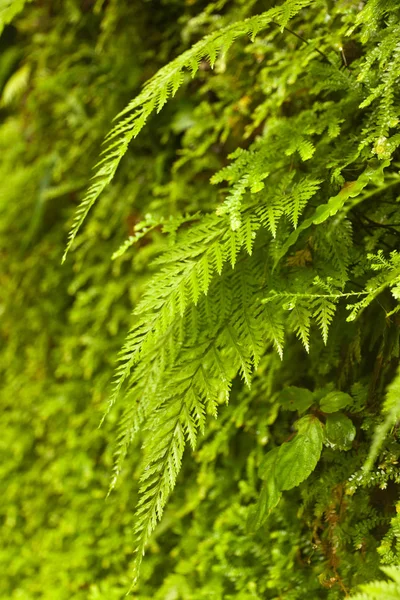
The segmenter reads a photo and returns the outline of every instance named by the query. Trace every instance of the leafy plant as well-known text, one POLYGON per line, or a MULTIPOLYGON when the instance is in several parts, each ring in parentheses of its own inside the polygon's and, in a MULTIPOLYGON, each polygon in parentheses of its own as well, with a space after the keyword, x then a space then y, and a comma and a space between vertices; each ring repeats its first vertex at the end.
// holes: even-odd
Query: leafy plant
POLYGON ((0 65, 1 103, 0 172, 5 183, 0 202, 2 310, 2 375, 6 384, 1 395, 7 417, 3 479, 22 483, 8 485, 3 519, 8 548, 0 557, 5 574, 4 597, 28 599, 43 592, 50 598, 119 598, 133 572, 131 592, 137 598, 244 598, 344 598, 361 583, 370 594, 380 566, 399 564, 398 466, 399 253, 399 5, 393 0, 360 3, 300 0, 276 2, 173 2, 156 12, 151 4, 70 0, 66 3, 8 3, 0 14, 5 52, 0 65), (86 193, 86 180, 102 138, 103 150, 86 193), (72 223, 61 268, 59 264, 67 219, 72 223), (113 471, 110 451, 117 428, 113 471), (111 469, 108 502, 102 501, 111 469), (45 547, 42 561, 38 567, 37 547, 45 547), (108 385, 115 362, 117 366, 111 392, 108 385), (47 522, 47 504, 54 508, 47 522))
POLYGON ((394 567, 383 567, 382 570, 392 581, 385 582, 381 581, 377 581, 361 586, 362 592, 352 596, 352 600, 366 600, 390 598, 394 599, 400 597, 400 590, 399 567, 392 566, 394 567))

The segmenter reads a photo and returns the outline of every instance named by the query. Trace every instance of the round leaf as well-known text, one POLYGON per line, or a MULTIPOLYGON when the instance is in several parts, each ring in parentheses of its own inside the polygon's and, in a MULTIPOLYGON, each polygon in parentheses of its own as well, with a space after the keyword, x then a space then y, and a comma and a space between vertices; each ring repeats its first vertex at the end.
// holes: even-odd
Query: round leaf
POLYGON ((298 411, 301 413, 308 409, 312 405, 314 400, 313 394, 309 389, 293 386, 288 386, 283 389, 280 393, 278 397, 279 402, 283 409, 294 411, 298 411))
POLYGON ((356 430, 351 420, 345 415, 341 413, 335 413, 328 416, 326 423, 326 437, 331 446, 344 450, 349 449, 351 446, 356 434, 356 430))
POLYGON ((337 391, 333 391, 326 395, 320 402, 320 406, 322 411, 326 413, 332 413, 336 412, 353 404, 353 398, 348 394, 343 392, 337 391))

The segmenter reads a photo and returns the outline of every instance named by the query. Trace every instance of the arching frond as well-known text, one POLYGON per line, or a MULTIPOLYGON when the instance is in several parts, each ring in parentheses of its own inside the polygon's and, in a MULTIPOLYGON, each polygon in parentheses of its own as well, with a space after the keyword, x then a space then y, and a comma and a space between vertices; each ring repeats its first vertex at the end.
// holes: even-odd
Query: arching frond
POLYGON ((312 0, 287 0, 282 6, 275 7, 261 14, 233 24, 225 28, 207 36, 192 47, 160 70, 145 86, 142 92, 117 116, 118 122, 106 137, 101 159, 95 167, 93 182, 87 191, 77 211, 68 239, 64 260, 87 214, 101 193, 112 180, 122 158, 125 154, 132 139, 138 135, 153 112, 160 112, 170 96, 174 96, 184 80, 184 74, 190 72, 194 78, 201 60, 207 59, 212 68, 218 55, 227 51, 236 38, 248 35, 253 39, 261 31, 276 22, 280 27, 285 27, 289 18, 293 18, 297 13, 310 4, 312 0))

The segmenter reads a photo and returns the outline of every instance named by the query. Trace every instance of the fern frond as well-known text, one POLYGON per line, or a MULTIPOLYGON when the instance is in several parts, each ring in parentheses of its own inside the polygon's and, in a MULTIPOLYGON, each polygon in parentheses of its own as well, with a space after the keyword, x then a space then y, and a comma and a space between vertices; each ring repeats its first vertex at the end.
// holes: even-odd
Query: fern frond
POLYGON ((369 471, 372 467, 376 459, 384 441, 387 437, 388 432, 396 423, 400 418, 400 370, 399 368, 393 380, 389 385, 386 392, 386 396, 383 407, 383 414, 386 415, 384 421, 377 426, 368 457, 364 466, 365 471, 369 471))
POLYGON ((394 581, 375 581, 365 584, 359 586, 361 591, 350 597, 350 600, 400 600, 400 567, 396 566, 390 567, 381 567, 381 570, 394 581))
POLYGON ((290 304, 289 326, 293 329, 297 336, 304 346, 305 350, 309 353, 309 343, 311 320, 312 315, 309 303, 299 298, 295 298, 290 304))
POLYGON ((119 423, 118 430, 118 434, 116 442, 116 447, 113 458, 114 460, 113 469, 108 492, 108 496, 115 487, 121 473, 123 464, 125 460, 128 450, 135 436, 140 429, 140 427, 145 420, 145 416, 135 402, 128 404, 119 423))
POLYGON ((132 369, 149 349, 153 347, 185 313, 191 305, 197 305, 201 296, 206 295, 213 277, 221 274, 224 264, 229 261, 234 268, 238 254, 243 247, 251 254, 257 223, 253 223, 253 218, 250 213, 245 219, 240 231, 232 231, 228 223, 213 215, 204 218, 199 224, 192 227, 171 250, 167 251, 156 263, 163 267, 153 278, 135 312, 137 321, 128 336, 119 356, 120 365, 116 370, 114 388, 109 404, 108 412, 115 402, 132 369))
POLYGON ((261 203, 257 209, 257 215, 262 225, 269 230, 273 237, 276 238, 277 233, 278 223, 284 211, 284 207, 279 196, 275 197, 266 197, 265 203, 261 203))
POLYGON ((251 383, 251 379, 252 363, 248 350, 245 345, 240 342, 233 327, 228 327, 228 332, 229 338, 231 343, 230 344, 235 350, 240 363, 240 370, 243 378, 246 384, 250 387, 251 383))
POLYGON ((314 311, 313 315, 319 327, 320 327, 323 339, 325 345, 327 344, 329 328, 333 319, 334 315, 336 311, 336 302, 330 298, 322 295, 314 300, 314 311))
POLYGON ((283 358, 284 336, 283 316, 277 304, 273 302, 269 302, 265 306, 264 316, 267 330, 267 334, 270 340, 273 344, 281 359, 283 358))
POLYGON ((346 214, 353 206, 370 197, 370 193, 364 190, 370 183, 375 184, 378 188, 382 186, 382 178, 383 170, 388 166, 388 162, 382 161, 378 166, 368 167, 359 177, 356 181, 350 182, 344 185, 341 191, 336 195, 330 198, 326 204, 319 205, 311 216, 303 221, 297 229, 291 234, 283 245, 275 262, 275 266, 288 251, 297 241, 301 233, 313 225, 320 225, 338 213, 342 211, 346 214))
POLYGON ((296 151, 299 152, 302 161, 306 161, 312 158, 312 157, 315 152, 315 147, 310 140, 305 139, 301 134, 294 134, 288 142, 285 152, 286 155, 289 156, 293 155, 296 151))
POLYGON ((288 15, 293 16, 303 9, 311 4, 311 0, 287 0, 282 6, 275 7, 259 15, 232 24, 227 27, 207 36, 181 55, 160 70, 145 86, 142 92, 116 117, 120 120, 105 138, 104 144, 105 148, 102 153, 103 157, 95 167, 96 171, 93 177, 93 182, 84 197, 77 211, 69 236, 63 258, 64 262, 78 232, 89 211, 102 192, 113 179, 119 164, 126 152, 130 143, 140 132, 146 123, 150 115, 155 111, 159 112, 166 102, 171 92, 175 93, 184 80, 184 72, 191 71, 193 77, 201 60, 208 59, 212 65, 219 54, 226 51, 236 38, 254 34, 266 28, 272 23, 282 24, 287 22, 288 15))
POLYGON ((321 254, 325 258, 326 265, 330 266, 331 270, 327 275, 333 277, 342 287, 348 282, 348 274, 351 257, 352 244, 353 240, 352 235, 352 225, 349 219, 339 218, 328 220, 322 231, 317 228, 314 242, 314 246, 321 254))
POLYGON ((169 495, 175 485, 177 475, 180 469, 184 449, 183 412, 184 403, 177 400, 166 407, 160 408, 152 422, 152 435, 148 436, 148 443, 145 450, 147 455, 146 467, 140 480, 140 497, 136 511, 135 535, 137 540, 135 559, 133 567, 133 575, 132 588, 136 584, 145 548, 148 540, 162 514, 169 495))
POLYGON ((310 292, 299 293, 295 292, 281 292, 271 291, 261 302, 267 306, 273 305, 275 309, 269 309, 269 319, 277 323, 276 338, 272 340, 279 353, 282 352, 284 336, 284 322, 282 310, 290 312, 287 322, 290 330, 294 331, 308 353, 309 347, 309 337, 312 318, 321 330, 324 344, 327 344, 329 329, 335 315, 337 307, 339 301, 362 297, 364 301, 368 292, 340 292, 336 290, 332 281, 324 282, 318 277, 313 280, 310 292))
POLYGON ((136 225, 134 231, 134 235, 129 236, 129 237, 113 254, 111 258, 114 260, 124 255, 127 251, 130 248, 142 239, 149 233, 155 229, 155 228, 164 223, 164 219, 155 220, 150 214, 144 221, 142 221, 136 225))
POLYGON ((225 327, 221 327, 216 330, 214 337, 202 344, 186 350, 184 362, 178 362, 165 374, 163 386, 158 404, 148 416, 144 464, 140 481, 140 499, 137 506, 135 532, 137 544, 134 564, 133 587, 136 583, 147 542, 162 514, 169 495, 174 488, 181 464, 186 437, 193 449, 196 443, 198 429, 204 430, 205 411, 207 407, 210 413, 216 415, 216 408, 220 401, 228 398, 230 382, 225 372, 225 362, 220 353, 218 347, 225 332, 225 327), (203 372, 206 367, 207 375, 203 372))
POLYGON ((295 229, 297 228, 298 222, 303 210, 307 203, 316 193, 319 189, 322 180, 317 180, 305 178, 294 184, 287 196, 283 198, 284 212, 295 229))
POLYGON ((265 342, 263 334, 263 329, 260 325, 260 321, 264 319, 262 314, 263 308, 257 297, 257 291, 255 288, 255 280, 253 270, 248 268, 244 265, 233 277, 234 286, 239 300, 237 311, 234 312, 233 319, 234 327, 239 333, 239 337, 244 341, 244 345, 248 350, 251 355, 251 361, 256 369, 265 348, 265 342))
POLYGON ((370 0, 358 14, 353 25, 348 29, 347 34, 349 36, 353 33, 355 29, 361 26, 362 28, 362 39, 364 43, 375 33, 381 21, 398 10, 396 3, 389 0, 383 2, 380 0, 370 0))
POLYGON ((381 250, 377 255, 369 255, 368 258, 372 261, 372 269, 382 271, 376 276, 371 278, 368 282, 364 297, 358 302, 354 304, 350 304, 346 307, 351 311, 347 319, 349 321, 354 321, 385 289, 390 288, 394 297, 398 300, 399 296, 397 289, 400 283, 400 255, 395 251, 392 252, 389 260, 385 260, 381 250))

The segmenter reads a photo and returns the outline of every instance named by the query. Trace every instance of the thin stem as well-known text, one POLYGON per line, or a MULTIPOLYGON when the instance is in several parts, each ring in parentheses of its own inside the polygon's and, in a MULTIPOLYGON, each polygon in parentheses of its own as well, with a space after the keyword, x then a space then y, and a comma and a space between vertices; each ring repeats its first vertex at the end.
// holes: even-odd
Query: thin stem
MULTIPOLYGON (((310 41, 303 37, 301 35, 287 27, 283 27, 283 29, 294 36, 307 45, 310 45, 310 41)), ((326 54, 319 49, 315 47, 315 51, 328 63, 332 66, 334 66, 326 54)), ((280 24, 276 22, 272 22, 272 24, 277 26, 277 27, 281 28, 280 24)))

